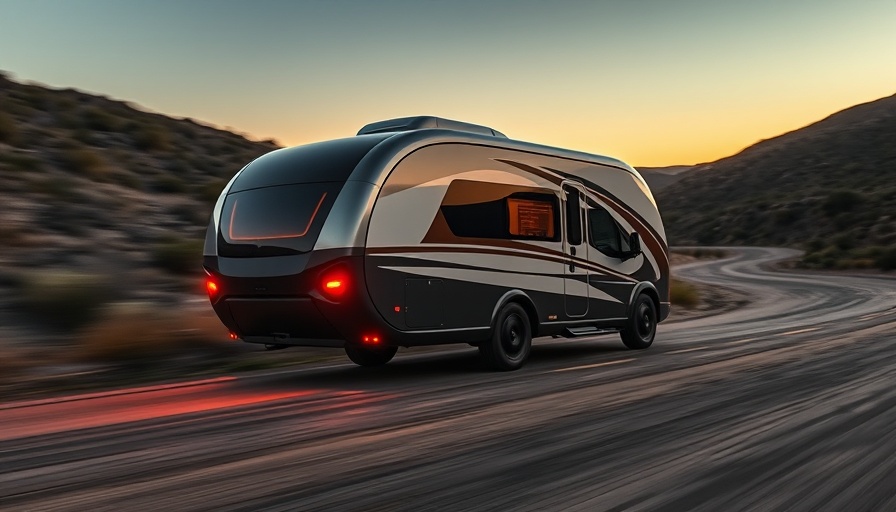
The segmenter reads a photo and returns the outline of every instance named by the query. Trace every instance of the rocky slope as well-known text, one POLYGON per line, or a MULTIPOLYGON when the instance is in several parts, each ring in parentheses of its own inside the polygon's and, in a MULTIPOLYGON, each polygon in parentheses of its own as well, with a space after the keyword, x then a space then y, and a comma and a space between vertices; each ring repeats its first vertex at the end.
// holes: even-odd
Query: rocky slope
POLYGON ((143 110, 130 104, 69 89, 57 90, 38 85, 20 83, 0 74, 0 205, 0 239, 4 242, 0 257, 0 269, 7 285, 29 269, 127 276, 134 290, 147 290, 147 283, 170 283, 166 276, 200 272, 201 240, 215 198, 231 176, 250 160, 277 147, 273 141, 259 142, 187 119, 177 119, 143 110))

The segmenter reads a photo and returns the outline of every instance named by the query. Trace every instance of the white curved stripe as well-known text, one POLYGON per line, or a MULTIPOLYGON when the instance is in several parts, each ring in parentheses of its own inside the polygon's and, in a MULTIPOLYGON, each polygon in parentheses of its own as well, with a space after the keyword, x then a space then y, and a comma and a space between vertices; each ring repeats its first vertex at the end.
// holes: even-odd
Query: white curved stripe
MULTIPOLYGON (((416 267, 380 266, 379 268, 432 278, 441 278, 499 286, 509 288, 518 288, 564 295, 564 283, 562 278, 556 277, 542 276, 472 269, 463 269, 439 267, 416 267)), ((590 286, 590 296, 595 299, 617 303, 621 303, 621 301, 598 289, 590 286)), ((571 295, 586 297, 584 293, 571 295)))
POLYGON ((451 175, 442 177, 423 183, 417 186, 425 186, 448 185, 455 180, 459 180, 476 181, 497 184, 536 187, 542 187, 549 183, 545 180, 540 180, 544 183, 538 183, 526 176, 502 170, 486 169, 481 169, 477 170, 467 171, 451 175))

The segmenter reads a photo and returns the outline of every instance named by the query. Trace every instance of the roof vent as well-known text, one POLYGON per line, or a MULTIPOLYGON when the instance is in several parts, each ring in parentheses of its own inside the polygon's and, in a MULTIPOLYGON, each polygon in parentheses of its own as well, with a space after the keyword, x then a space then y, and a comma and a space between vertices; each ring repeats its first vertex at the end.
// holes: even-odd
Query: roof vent
POLYGON ((436 128, 476 133, 498 137, 507 138, 504 134, 488 127, 469 123, 441 118, 433 116, 417 116, 415 117, 398 118, 371 123, 365 126, 359 131, 357 135, 391 132, 409 131, 436 128))

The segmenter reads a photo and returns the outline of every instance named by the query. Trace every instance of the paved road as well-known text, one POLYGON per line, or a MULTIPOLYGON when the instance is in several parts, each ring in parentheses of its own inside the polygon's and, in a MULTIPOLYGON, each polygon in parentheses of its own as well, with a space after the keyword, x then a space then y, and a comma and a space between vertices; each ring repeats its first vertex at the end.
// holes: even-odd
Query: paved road
POLYGON ((459 348, 438 354, 400 356, 386 368, 372 371, 343 365, 251 377, 218 379, 194 385, 58 402, 0 406, 0 509, 7 510, 560 510, 896 510, 896 280, 776 273, 764 269, 763 264, 789 255, 784 249, 747 249, 726 260, 698 263, 678 270, 686 278, 737 288, 755 299, 750 307, 721 315, 663 325, 650 351, 626 351, 616 336, 537 343, 528 366, 515 373, 489 373, 480 368, 473 348, 459 348))

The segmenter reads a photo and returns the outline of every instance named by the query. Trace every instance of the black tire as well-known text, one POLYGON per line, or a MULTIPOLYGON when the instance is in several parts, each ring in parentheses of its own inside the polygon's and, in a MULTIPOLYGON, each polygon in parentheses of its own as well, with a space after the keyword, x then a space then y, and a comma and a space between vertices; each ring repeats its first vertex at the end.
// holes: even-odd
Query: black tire
POLYGON ((389 346, 373 348, 350 344, 345 345, 345 351, 350 360, 359 366, 370 367, 382 366, 388 363, 395 355, 398 349, 397 347, 389 346))
POLYGON ((491 338, 479 344, 480 355, 487 366, 493 369, 503 371, 509 371, 518 369, 525 363, 531 350, 532 332, 531 325, 528 315, 521 305, 514 303, 508 303, 500 311, 496 319, 491 338))
POLYGON ((639 350, 649 348, 654 340, 656 334, 657 320, 657 310, 656 305, 650 296, 642 293, 636 299, 632 308, 632 313, 626 322, 626 326, 620 333, 623 343, 627 348, 639 350))

